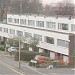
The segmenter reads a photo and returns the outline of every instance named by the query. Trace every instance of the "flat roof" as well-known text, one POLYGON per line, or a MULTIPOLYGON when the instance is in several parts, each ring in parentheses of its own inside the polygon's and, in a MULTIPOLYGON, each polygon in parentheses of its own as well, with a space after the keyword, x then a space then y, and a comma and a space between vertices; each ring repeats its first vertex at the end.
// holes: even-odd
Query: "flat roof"
POLYGON ((14 13, 10 13, 10 14, 15 15, 25 15, 30 16, 34 16, 38 17, 36 16, 42 17, 46 17, 44 18, 49 17, 61 18, 65 18, 74 19, 75 17, 75 16, 69 15, 48 15, 40 14, 28 13, 18 14, 14 13))

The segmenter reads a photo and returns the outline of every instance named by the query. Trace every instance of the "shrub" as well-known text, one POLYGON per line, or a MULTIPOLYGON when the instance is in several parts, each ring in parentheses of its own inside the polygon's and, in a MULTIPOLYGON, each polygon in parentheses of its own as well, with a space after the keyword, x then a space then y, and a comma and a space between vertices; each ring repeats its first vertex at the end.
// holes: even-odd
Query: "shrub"
POLYGON ((62 59, 61 61, 59 61, 60 66, 61 65, 65 65, 65 63, 62 59))
MULTIPOLYGON (((31 52, 21 51, 21 60, 25 61, 29 61, 34 58, 35 54, 31 52)), ((15 60, 18 60, 19 53, 17 52, 15 55, 15 60)))
MULTIPOLYGON (((43 53, 33 52, 23 50, 22 52, 21 50, 21 60, 26 61, 31 61, 29 60, 34 59, 35 56, 39 54, 42 55, 47 56, 47 55, 43 53)), ((15 59, 17 62, 19 57, 17 56, 19 56, 19 52, 16 52, 15 55, 15 59)))
POLYGON ((4 45, 0 45, 0 50, 3 51, 5 50, 4 45))

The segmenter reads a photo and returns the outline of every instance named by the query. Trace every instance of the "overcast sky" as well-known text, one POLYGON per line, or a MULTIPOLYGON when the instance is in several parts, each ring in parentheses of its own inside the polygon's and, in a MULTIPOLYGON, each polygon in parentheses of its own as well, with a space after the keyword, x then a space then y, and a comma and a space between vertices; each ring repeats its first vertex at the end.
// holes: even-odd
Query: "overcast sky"
MULTIPOLYGON (((43 4, 47 4, 60 2, 61 1, 65 1, 63 0, 42 0, 43 4)), ((75 0, 70 0, 68 1, 72 1, 74 4, 75 0)))

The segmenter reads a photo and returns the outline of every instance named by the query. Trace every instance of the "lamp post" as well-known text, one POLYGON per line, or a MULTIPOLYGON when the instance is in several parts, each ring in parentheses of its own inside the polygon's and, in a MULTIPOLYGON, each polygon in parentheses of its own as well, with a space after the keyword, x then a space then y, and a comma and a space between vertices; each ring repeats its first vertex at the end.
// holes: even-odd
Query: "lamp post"
POLYGON ((20 53, 21 47, 21 36, 20 32, 18 36, 13 36, 14 41, 15 40, 18 40, 19 44, 18 42, 19 46, 18 54, 19 62, 19 70, 21 66, 20 64, 21 64, 20 56, 21 52, 20 53))
POLYGON ((24 37, 20 34, 18 37, 19 37, 19 70, 21 67, 21 58, 20 60, 21 56, 21 41, 22 43, 26 41, 26 38, 24 37))
POLYGON ((20 63, 21 65, 20 56, 21 53, 20 50, 21 49, 20 46, 21 48, 20 43, 21 41, 19 36, 19 70, 21 66, 20 63))
MULTIPOLYGON (((20 57, 21 51, 20 53, 21 45, 21 37, 20 36, 22 35, 19 35, 19 70, 21 68, 21 64, 20 57)), ((18 0, 20 1, 20 16, 22 12, 22 0, 18 0)))

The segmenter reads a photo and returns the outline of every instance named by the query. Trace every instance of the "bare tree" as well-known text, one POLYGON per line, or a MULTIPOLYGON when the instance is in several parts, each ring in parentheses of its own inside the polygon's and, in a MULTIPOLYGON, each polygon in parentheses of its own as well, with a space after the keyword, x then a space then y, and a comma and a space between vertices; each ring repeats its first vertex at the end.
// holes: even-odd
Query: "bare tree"
POLYGON ((29 12, 32 13, 37 13, 38 14, 43 12, 43 7, 41 2, 39 1, 41 0, 31 0, 29 7, 29 12))
POLYGON ((10 0, 0 0, 0 19, 2 22, 3 18, 6 18, 6 15, 8 11, 8 8, 10 0))
POLYGON ((54 7, 56 7, 55 11, 54 11, 56 15, 74 15, 74 11, 75 5, 73 3, 65 2, 61 2, 57 3, 58 4, 54 7))
POLYGON ((33 38, 29 39, 28 44, 29 42, 30 47, 32 47, 32 49, 34 52, 37 51, 37 46, 39 43, 39 39, 38 38, 32 37, 33 38))
POLYGON ((20 13, 20 4, 21 2, 21 8, 22 12, 21 13, 42 13, 43 9, 42 3, 38 0, 14 0, 11 4, 11 12, 16 13, 20 13))
POLYGON ((41 2, 39 1, 41 0, 0 0, 0 20, 3 20, 3 18, 6 18, 6 14, 9 13, 18 13, 19 15, 20 11, 21 8, 22 11, 21 13, 42 13, 43 11, 43 7, 41 2), (22 6, 21 7, 20 9, 20 4, 20 2, 22 6))
POLYGON ((74 13, 75 9, 75 4, 72 4, 74 3, 70 1, 72 0, 64 0, 64 1, 56 3, 56 4, 51 3, 50 5, 46 5, 44 9, 44 14, 47 15, 71 15, 69 16, 74 15, 75 15, 75 11, 74 13))

